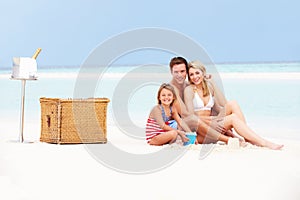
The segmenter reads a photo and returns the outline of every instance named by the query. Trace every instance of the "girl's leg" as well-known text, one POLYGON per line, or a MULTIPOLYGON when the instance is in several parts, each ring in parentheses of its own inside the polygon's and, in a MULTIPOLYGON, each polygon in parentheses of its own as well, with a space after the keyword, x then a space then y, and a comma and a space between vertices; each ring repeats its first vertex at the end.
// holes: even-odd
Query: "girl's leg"
POLYGON ((240 119, 237 115, 233 114, 230 115, 225 117, 225 119, 224 124, 226 128, 231 129, 229 128, 234 128, 237 133, 245 138, 251 143, 255 145, 266 147, 268 148, 277 150, 282 148, 284 146, 282 145, 276 144, 269 141, 263 138, 258 135, 245 124, 245 122, 240 119))
POLYGON ((149 143, 151 145, 161 145, 174 143, 176 141, 178 133, 176 132, 178 131, 173 130, 171 131, 169 131, 158 135, 152 138, 149 143))

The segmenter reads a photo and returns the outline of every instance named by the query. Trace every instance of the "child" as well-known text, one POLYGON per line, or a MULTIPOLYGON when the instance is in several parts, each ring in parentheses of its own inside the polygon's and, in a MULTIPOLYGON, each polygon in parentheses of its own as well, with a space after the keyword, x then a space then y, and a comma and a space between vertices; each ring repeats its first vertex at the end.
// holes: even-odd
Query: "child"
POLYGON ((174 143, 179 135, 184 143, 190 140, 185 136, 185 132, 181 130, 178 130, 177 125, 187 132, 191 132, 191 131, 184 121, 180 117, 175 107, 172 107, 174 100, 175 102, 176 96, 175 91, 173 87, 169 84, 163 83, 160 87, 158 91, 157 100, 158 98, 158 104, 151 110, 146 126, 146 138, 147 142, 151 145, 161 145, 174 143))

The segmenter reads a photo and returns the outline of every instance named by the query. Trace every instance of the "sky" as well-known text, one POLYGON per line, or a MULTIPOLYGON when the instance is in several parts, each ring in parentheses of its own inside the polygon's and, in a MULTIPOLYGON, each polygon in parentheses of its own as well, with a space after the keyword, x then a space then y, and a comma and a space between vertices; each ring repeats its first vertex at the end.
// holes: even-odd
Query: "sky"
MULTIPOLYGON (((267 62, 300 61, 300 28, 299 24, 300 18, 300 1, 296 0, 210 0, 189 0, 181 1, 173 0, 169 1, 157 0, 146 1, 136 0, 108 0, 4 0, 0 0, 0 67, 12 67, 12 57, 31 57, 37 48, 41 47, 42 51, 38 58, 38 64, 44 66, 76 66, 81 64, 96 47, 108 39, 121 33, 135 29, 151 27, 173 30, 190 38, 205 49, 212 60, 217 63, 224 62, 267 62)), ((137 58, 131 57, 133 63, 143 62, 137 58)))

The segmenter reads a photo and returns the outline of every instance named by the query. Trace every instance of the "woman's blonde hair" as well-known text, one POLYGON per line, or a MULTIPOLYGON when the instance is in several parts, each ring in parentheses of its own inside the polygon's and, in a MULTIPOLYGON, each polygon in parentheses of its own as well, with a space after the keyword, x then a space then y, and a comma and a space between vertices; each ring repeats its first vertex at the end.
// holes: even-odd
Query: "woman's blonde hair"
MULTIPOLYGON (((203 64, 199 61, 192 61, 188 63, 188 72, 191 68, 195 69, 199 69, 202 72, 203 76, 202 86, 203 96, 206 96, 210 94, 207 83, 206 73, 206 69, 204 65, 205 64, 203 64)), ((188 79, 191 84, 192 84, 189 74, 189 72, 188 74, 188 79)))
POLYGON ((172 92, 173 96, 173 100, 171 104, 169 105, 173 106, 172 105, 176 99, 176 95, 175 90, 173 86, 167 83, 163 83, 160 87, 158 91, 157 97, 158 103, 159 104, 161 104, 161 102, 159 98, 160 98, 161 91, 164 89, 166 89, 172 92))

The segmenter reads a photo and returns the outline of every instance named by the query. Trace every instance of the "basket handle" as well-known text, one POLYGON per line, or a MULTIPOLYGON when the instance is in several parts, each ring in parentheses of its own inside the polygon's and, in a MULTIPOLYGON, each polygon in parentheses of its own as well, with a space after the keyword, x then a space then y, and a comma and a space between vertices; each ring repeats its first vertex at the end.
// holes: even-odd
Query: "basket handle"
POLYGON ((51 120, 50 115, 45 116, 47 117, 47 121, 48 129, 51 125, 51 120))

